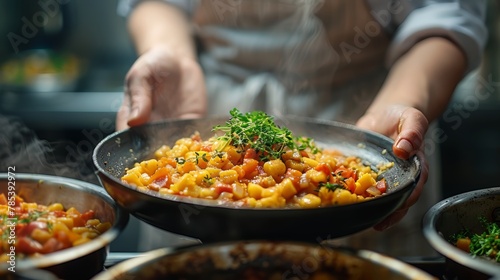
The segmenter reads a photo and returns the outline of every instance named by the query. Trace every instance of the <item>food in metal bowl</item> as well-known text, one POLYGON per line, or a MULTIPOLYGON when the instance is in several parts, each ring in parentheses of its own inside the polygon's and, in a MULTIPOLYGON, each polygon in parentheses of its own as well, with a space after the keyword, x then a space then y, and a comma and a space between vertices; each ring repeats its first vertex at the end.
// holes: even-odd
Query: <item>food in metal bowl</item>
POLYGON ((355 250, 347 248, 338 248, 312 243, 288 242, 250 241, 248 242, 236 242, 202 245, 177 249, 161 249, 149 252, 140 257, 123 262, 96 276, 93 280, 143 279, 147 280, 158 279, 216 279, 220 280, 231 279, 251 280, 296 279, 326 280, 331 279, 422 279, 436 279, 428 274, 416 268, 392 258, 368 250, 355 250))
POLYGON ((500 222, 500 187, 492 187, 459 194, 441 201, 436 204, 428 210, 423 219, 423 231, 426 238, 433 248, 443 255, 446 260, 446 273, 447 279, 489 279, 493 277, 500 277, 500 264, 480 256, 476 256, 464 251, 451 242, 451 237, 462 234, 465 229, 472 235, 480 235, 485 233, 484 223, 491 224, 500 222))
POLYGON ((111 227, 111 223, 106 221, 102 221, 95 216, 94 210, 90 209, 81 212, 73 207, 65 208, 63 204, 56 202, 46 205, 27 201, 18 195, 12 195, 8 196, 4 193, 0 193, 0 215, 2 218, 0 222, 0 261, 5 262, 9 261, 9 253, 15 253, 18 260, 24 259, 28 257, 40 257, 44 255, 83 244, 95 238, 106 231, 111 227))
POLYGON ((34 174, 21 174, 13 171, 0 174, 0 193, 5 193, 8 207, 9 201, 13 201, 14 205, 6 210, 22 215, 11 217, 7 214, 2 216, 7 223, 16 222, 12 232, 9 225, 3 234, 7 234, 8 251, 4 252, 9 259, 0 263, 0 277, 10 277, 16 279, 37 270, 52 274, 56 277, 63 279, 88 279, 102 270, 108 251, 109 244, 114 240, 127 224, 128 215, 122 208, 118 207, 112 199, 101 187, 82 181, 54 176, 34 174), (70 216, 57 220, 57 217, 43 217, 49 211, 57 215, 63 214, 62 206, 67 207, 64 213, 70 216), (41 248, 33 242, 33 238, 42 240, 45 236, 47 244, 41 248), (66 231, 72 222, 76 232, 66 231), (25 216, 29 209, 36 207, 37 211, 32 211, 30 215, 25 216), (27 252, 34 249, 47 250, 47 252, 27 252), (97 227, 101 230, 100 234, 96 234, 97 227), (43 227, 52 229, 45 231, 43 227), (23 204, 18 198, 24 199, 23 204), (40 205, 50 207, 46 209, 40 205), (56 248, 61 245, 65 248, 56 248), (30 219, 30 223, 24 224, 30 219), (54 235, 49 234, 51 230, 54 235))

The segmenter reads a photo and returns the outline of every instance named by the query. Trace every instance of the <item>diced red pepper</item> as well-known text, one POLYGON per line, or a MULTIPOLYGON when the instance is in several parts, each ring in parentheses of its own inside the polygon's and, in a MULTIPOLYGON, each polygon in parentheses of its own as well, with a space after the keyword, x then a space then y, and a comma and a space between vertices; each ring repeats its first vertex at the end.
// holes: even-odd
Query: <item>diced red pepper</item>
POLYGON ((378 190, 382 193, 386 193, 387 191, 387 184, 385 178, 380 179, 382 180, 377 181, 376 186, 378 190))

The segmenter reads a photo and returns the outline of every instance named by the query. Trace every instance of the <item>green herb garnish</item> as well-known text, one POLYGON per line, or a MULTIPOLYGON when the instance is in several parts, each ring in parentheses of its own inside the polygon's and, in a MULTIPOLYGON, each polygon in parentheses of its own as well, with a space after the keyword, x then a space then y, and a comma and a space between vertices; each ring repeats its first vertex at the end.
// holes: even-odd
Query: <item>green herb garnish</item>
POLYGON ((176 157, 175 159, 176 163, 181 165, 185 163, 186 161, 184 158, 180 157, 176 157))
POLYGON ((326 182, 320 182, 318 186, 318 191, 323 187, 329 190, 330 191, 335 191, 337 189, 346 189, 342 184, 326 182))
POLYGON ((490 257, 494 259, 498 262, 500 262, 500 228, 498 224, 493 222, 488 222, 483 216, 480 220, 484 227, 485 227, 486 231, 480 234, 474 234, 471 238, 470 251, 472 255, 482 256, 486 256, 490 257))
POLYGON ((451 237, 451 241, 454 245, 458 239, 463 238, 469 238, 471 242, 469 248, 470 254, 474 256, 481 256, 490 258, 496 261, 496 262, 500 262, 500 227, 497 223, 493 222, 489 222, 486 218, 480 216, 479 220, 485 229, 485 231, 479 234, 473 234, 467 229, 459 233, 455 234, 451 237))
POLYGON ((29 212, 27 217, 20 220, 19 223, 23 223, 27 224, 33 221, 35 221, 39 218, 48 214, 48 212, 47 211, 33 210, 29 212))
POLYGON ((221 140, 225 143, 216 150, 221 151, 229 144, 237 147, 239 151, 244 151, 250 148, 254 149, 257 153, 261 161, 268 161, 274 159, 279 159, 285 152, 287 148, 294 150, 304 150, 309 147, 313 153, 320 151, 313 143, 312 139, 308 138, 298 138, 293 136, 291 131, 287 128, 276 125, 273 118, 265 113, 260 111, 249 112, 245 114, 241 113, 236 107, 230 111, 231 118, 223 125, 218 125, 213 127, 213 131, 219 130, 226 133, 216 139, 221 140))

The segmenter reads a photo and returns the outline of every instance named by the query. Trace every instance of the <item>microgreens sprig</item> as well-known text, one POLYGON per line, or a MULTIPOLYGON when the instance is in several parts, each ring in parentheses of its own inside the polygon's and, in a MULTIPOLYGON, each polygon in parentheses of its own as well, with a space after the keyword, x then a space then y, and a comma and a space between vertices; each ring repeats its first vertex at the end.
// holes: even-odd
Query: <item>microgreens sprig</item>
POLYGON ((243 114, 238 109, 234 108, 230 111, 231 118, 223 125, 217 125, 213 127, 213 131, 221 130, 225 134, 217 138, 225 143, 217 150, 223 150, 225 146, 230 144, 236 147, 242 152, 250 148, 254 149, 257 153, 262 161, 268 161, 274 159, 279 159, 285 152, 287 148, 300 151, 309 148, 314 153, 320 150, 313 143, 312 139, 303 137, 301 138, 294 137, 291 131, 287 128, 276 125, 273 118, 265 113, 260 111, 254 111, 243 114))

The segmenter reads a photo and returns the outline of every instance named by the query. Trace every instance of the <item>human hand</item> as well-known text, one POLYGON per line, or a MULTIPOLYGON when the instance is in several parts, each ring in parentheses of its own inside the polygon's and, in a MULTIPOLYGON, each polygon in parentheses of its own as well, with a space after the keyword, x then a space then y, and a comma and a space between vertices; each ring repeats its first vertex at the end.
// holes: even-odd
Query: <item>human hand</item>
POLYGON ((361 128, 366 129, 383 134, 395 140, 393 147, 393 151, 396 156, 403 159, 407 159, 414 155, 418 157, 422 166, 420 177, 414 190, 404 204, 396 211, 374 227, 374 229, 382 231, 392 226, 400 221, 407 213, 410 207, 416 203, 428 178, 428 164, 425 157, 423 144, 424 138, 429 126, 428 121, 422 112, 414 108, 400 105, 390 105, 378 111, 367 112, 364 116, 359 119, 356 125, 361 128))
POLYGON ((207 105, 206 92, 203 74, 201 68, 197 62, 190 58, 178 57, 167 49, 160 46, 151 49, 140 56, 130 69, 125 78, 125 96, 116 118, 116 127, 118 131, 129 127, 143 124, 147 122, 170 118, 198 118, 205 114, 207 105))

